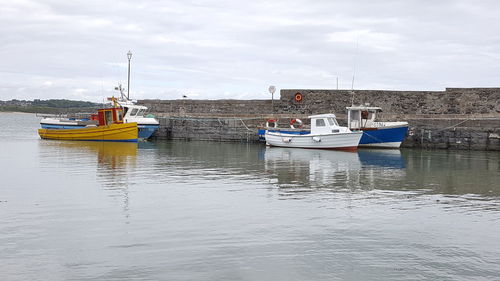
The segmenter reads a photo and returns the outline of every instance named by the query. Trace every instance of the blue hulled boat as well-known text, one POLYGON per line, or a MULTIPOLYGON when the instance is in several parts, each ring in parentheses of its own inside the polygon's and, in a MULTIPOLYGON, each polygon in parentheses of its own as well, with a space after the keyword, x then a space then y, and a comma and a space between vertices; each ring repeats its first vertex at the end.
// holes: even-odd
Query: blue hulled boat
POLYGON ((377 114, 382 111, 380 107, 358 106, 347 107, 348 115, 348 125, 349 129, 354 131, 359 130, 363 131, 363 135, 358 146, 365 147, 395 148, 399 148, 406 135, 408 128, 408 123, 400 121, 396 122, 376 122, 377 114))

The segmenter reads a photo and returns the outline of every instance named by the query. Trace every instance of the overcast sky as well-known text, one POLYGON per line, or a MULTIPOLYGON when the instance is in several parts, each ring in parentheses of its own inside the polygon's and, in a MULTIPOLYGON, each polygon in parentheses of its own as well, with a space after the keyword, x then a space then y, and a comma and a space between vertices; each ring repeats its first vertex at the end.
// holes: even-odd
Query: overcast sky
POLYGON ((115 92, 113 88, 120 83, 127 84, 127 51, 132 50, 131 97, 135 99, 178 99, 184 95, 196 99, 261 99, 270 98, 267 88, 273 84, 278 88, 311 88, 336 89, 338 79, 340 89, 349 89, 355 72, 354 89, 427 90, 442 90, 446 87, 500 87, 500 1, 400 1, 268 0, 166 1, 40 0, 0 0, 0 100, 16 99, 53 98, 99 101, 115 92))

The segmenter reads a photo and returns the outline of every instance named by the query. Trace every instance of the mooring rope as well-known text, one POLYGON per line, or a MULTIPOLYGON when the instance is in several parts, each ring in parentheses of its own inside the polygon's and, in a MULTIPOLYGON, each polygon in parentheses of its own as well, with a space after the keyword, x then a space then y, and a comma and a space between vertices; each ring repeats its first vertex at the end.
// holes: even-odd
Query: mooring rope
POLYGON ((468 119, 467 119, 454 125, 444 128, 438 131, 442 131, 456 127, 459 125, 471 120, 470 118, 468 119))
POLYGON ((254 131, 248 128, 248 127, 240 117, 240 120, 247 130, 248 131, 254 131))
POLYGON ((167 116, 163 116, 161 117, 156 117, 158 118, 173 119, 178 120, 197 121, 220 121, 221 119, 234 120, 262 120, 266 118, 260 117, 250 117, 246 118, 238 117, 214 117, 210 118, 202 117, 197 118, 195 117, 187 117, 167 116))

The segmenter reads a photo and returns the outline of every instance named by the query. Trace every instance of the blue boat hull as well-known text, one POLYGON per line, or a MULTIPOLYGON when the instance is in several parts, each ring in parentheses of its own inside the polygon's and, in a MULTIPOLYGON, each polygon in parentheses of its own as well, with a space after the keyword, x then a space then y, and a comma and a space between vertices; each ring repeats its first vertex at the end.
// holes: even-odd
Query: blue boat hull
POLYGON ((138 128, 138 137, 141 139, 146 139, 150 138, 159 127, 159 125, 140 125, 139 123, 138 128))
POLYGON ((382 147, 398 148, 403 140, 404 140, 409 126, 398 126, 400 127, 379 128, 375 130, 364 130, 362 138, 361 138, 359 146, 382 147))
POLYGON ((369 149, 358 150, 358 155, 359 159, 364 166, 375 166, 389 168, 398 169, 402 169, 406 167, 404 158, 399 150, 391 150, 369 149))
POLYGON ((55 125, 45 124, 41 124, 41 128, 44 129, 73 129, 84 128, 87 126, 83 125, 55 125))

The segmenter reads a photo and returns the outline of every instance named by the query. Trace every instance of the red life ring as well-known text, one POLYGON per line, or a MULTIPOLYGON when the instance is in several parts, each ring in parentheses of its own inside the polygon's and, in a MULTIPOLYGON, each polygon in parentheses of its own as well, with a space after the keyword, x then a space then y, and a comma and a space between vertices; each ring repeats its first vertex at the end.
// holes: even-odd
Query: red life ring
POLYGON ((303 125, 303 123, 300 119, 296 118, 292 119, 291 119, 290 123, 290 127, 293 129, 301 129, 303 125))
POLYGON ((273 124, 272 126, 275 128, 279 127, 278 126, 277 120, 273 119, 268 119, 266 123, 266 127, 269 128, 270 126, 268 125, 273 124))
POLYGON ((294 100, 297 102, 301 102, 303 98, 301 93, 296 93, 294 97, 294 100))

